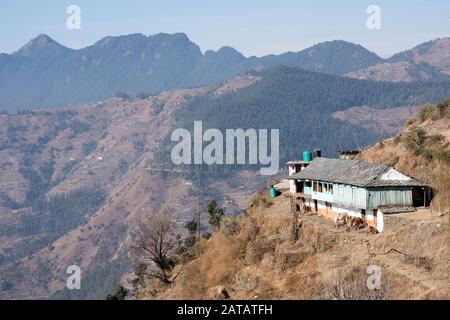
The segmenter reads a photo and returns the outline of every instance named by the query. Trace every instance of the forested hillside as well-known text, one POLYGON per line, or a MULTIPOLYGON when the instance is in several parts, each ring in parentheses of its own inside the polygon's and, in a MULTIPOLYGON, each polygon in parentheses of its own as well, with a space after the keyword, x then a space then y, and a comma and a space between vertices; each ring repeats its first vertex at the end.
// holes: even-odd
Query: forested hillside
POLYGON ((363 81, 305 71, 298 68, 278 67, 257 73, 261 80, 250 86, 235 92, 219 95, 214 92, 193 98, 176 116, 180 127, 191 128, 195 120, 203 120, 203 129, 216 128, 223 130, 229 128, 280 129, 280 154, 283 161, 300 157, 301 150, 308 149, 321 148, 326 156, 335 156, 339 149, 358 148, 372 143, 386 133, 377 132, 333 118, 331 113, 357 106, 369 106, 373 108, 386 109, 401 106, 415 106, 430 102, 439 101, 450 94, 450 82, 431 82, 399 83, 363 81))

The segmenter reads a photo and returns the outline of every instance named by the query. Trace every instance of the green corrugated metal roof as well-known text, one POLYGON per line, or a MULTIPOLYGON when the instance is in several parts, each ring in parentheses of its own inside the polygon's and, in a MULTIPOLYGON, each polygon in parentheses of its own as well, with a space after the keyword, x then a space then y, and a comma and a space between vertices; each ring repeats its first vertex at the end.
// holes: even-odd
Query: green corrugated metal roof
POLYGON ((324 158, 320 157, 314 159, 307 168, 300 172, 286 178, 302 180, 316 180, 350 185, 367 188, 370 187, 415 186, 425 186, 427 185, 413 178, 409 180, 381 180, 379 177, 393 167, 383 164, 373 164, 358 160, 348 160, 324 158))

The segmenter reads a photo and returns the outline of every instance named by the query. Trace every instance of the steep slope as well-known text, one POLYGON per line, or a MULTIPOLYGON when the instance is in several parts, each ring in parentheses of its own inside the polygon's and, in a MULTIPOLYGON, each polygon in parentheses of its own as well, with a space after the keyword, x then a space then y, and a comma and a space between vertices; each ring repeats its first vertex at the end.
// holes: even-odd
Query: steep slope
POLYGON ((11 55, 16 56, 26 57, 34 59, 40 59, 42 60, 47 59, 56 58, 60 56, 72 53, 74 50, 68 48, 61 45, 47 35, 43 34, 40 34, 20 49, 11 55))
POLYGON ((378 108, 373 108, 366 106, 359 107, 354 107, 341 111, 337 111, 332 114, 333 117, 350 123, 355 125, 359 125, 365 128, 368 128, 375 132, 378 132, 380 136, 385 134, 389 135, 394 135, 402 128, 406 120, 414 116, 420 107, 416 106, 408 107, 398 107, 382 109, 378 108))
POLYGON ((385 61, 371 65, 367 68, 363 68, 346 73, 345 75, 353 78, 383 81, 448 81, 450 74, 450 38, 441 38, 425 43, 421 44, 412 49, 396 54, 385 61))
POLYGON ((404 127, 395 137, 383 141, 369 148, 365 149, 361 155, 362 159, 373 162, 384 162, 408 174, 428 183, 435 188, 436 194, 431 206, 437 211, 449 212, 450 208, 450 168, 450 100, 448 99, 436 105, 427 105, 422 108, 416 116, 407 121, 404 127))
MULTIPOLYGON (((5 298, 45 297, 65 287, 66 267, 78 264, 86 277, 84 291, 70 292, 77 298, 103 298, 106 294, 104 286, 114 285, 121 273, 126 272, 130 242, 132 233, 146 217, 159 212, 172 212, 179 227, 194 215, 197 205, 198 187, 188 171, 178 170, 169 171, 153 159, 163 137, 171 132, 175 124, 173 115, 187 100, 212 89, 203 88, 170 91, 144 100, 124 100, 116 98, 97 104, 62 110, 40 110, 12 116, 0 116, 0 221, 0 297, 5 298)), ((209 192, 202 195, 202 201, 216 196, 226 200, 227 210, 231 215, 243 206, 242 195, 233 192, 234 184, 241 185, 243 180, 247 183, 243 193, 252 192, 261 186, 261 179, 253 174, 241 172, 226 179, 216 179, 209 192)), ((226 83, 221 91, 235 90, 253 82, 238 78, 235 82, 226 83)))
POLYGON ((435 195, 430 208, 420 208, 416 212, 384 216, 385 230, 380 234, 373 235, 366 229, 358 230, 345 227, 335 227, 331 221, 311 213, 300 215, 298 240, 292 240, 293 229, 289 195, 283 194, 274 199, 269 198, 267 191, 263 190, 252 198, 248 207, 239 217, 224 219, 220 229, 211 238, 202 240, 195 245, 192 256, 182 259, 173 271, 171 284, 165 285, 151 279, 145 279, 145 286, 138 286, 133 298, 143 299, 351 299, 450 299, 450 246, 449 242, 450 198, 450 98, 438 104, 424 106, 416 116, 407 121, 404 128, 393 138, 384 140, 363 150, 359 158, 376 163, 386 163, 433 186, 435 195), (367 289, 370 271, 369 266, 381 268, 380 288, 377 292, 367 289))
POLYGON ((396 54, 389 59, 394 62, 399 61, 410 61, 415 63, 419 63, 424 62, 436 68, 445 74, 450 75, 450 57, 449 53, 450 49, 450 38, 441 38, 421 44, 412 49, 396 54))
POLYGON ((392 62, 376 64, 367 68, 347 73, 346 76, 351 78, 381 81, 389 81, 398 82, 403 81, 407 82, 416 81, 449 81, 450 77, 429 64, 424 62, 417 63, 406 61, 399 61, 397 62, 392 62))
MULTIPOLYGON (((114 255, 127 235, 129 214, 136 209, 135 215, 144 216, 151 213, 164 201, 154 201, 152 208, 148 204, 149 198, 138 194, 150 186, 157 189, 162 183, 158 173, 145 175, 145 165, 151 155, 151 149, 157 142, 157 135, 151 134, 169 129, 171 124, 165 125, 167 115, 187 93, 180 92, 176 94, 168 94, 159 101, 146 101, 128 102, 117 99, 95 106, 80 108, 75 111, 43 112, 39 115, 28 115, 26 119, 18 115, 11 119, 4 119, 8 123, 7 127, 22 121, 35 124, 30 128, 37 140, 35 147, 40 153, 33 152, 29 153, 11 140, 11 134, 6 135, 10 145, 3 151, 11 155, 10 161, 17 163, 16 175, 11 177, 12 182, 21 180, 21 172, 28 171, 36 173, 29 177, 39 177, 43 180, 42 164, 53 160, 53 170, 46 187, 35 178, 26 179, 22 190, 9 183, 2 186, 13 189, 13 200, 24 204, 18 206, 31 207, 31 212, 16 212, 23 216, 11 215, 22 223, 26 222, 33 229, 7 235, 3 233, 2 250, 5 254, 5 260, 2 267, 3 275, 2 280, 9 281, 10 290, 1 293, 4 298, 21 297, 46 296, 58 289, 62 289, 65 269, 72 264, 78 264, 86 274, 114 259, 114 255), (56 229, 53 236, 47 228, 40 229, 36 226, 38 222, 31 219, 34 213, 33 200, 42 192, 51 198, 60 194, 67 194, 74 190, 86 188, 91 185, 99 185, 107 197, 95 211, 88 216, 84 217, 68 231, 56 229), (41 133, 35 129, 40 128, 45 136, 46 124, 53 121, 56 127, 62 128, 43 139, 39 139, 41 133), (148 182, 137 190, 128 191, 131 185, 139 180, 148 182), (59 124, 57 118, 64 119, 67 123, 76 122, 65 129, 59 124), (38 247, 30 248, 29 244, 37 244, 36 238, 45 238, 38 247), (14 242, 22 238, 29 240, 18 247, 14 242)), ((31 138, 25 132, 19 136, 21 141, 26 141, 31 138)), ((11 225, 11 221, 3 221, 2 225, 6 227, 11 225)), ((50 125, 50 131, 56 130, 50 125)), ((11 167, 9 172, 14 173, 11 167)))
POLYGON ((372 235, 367 230, 357 230, 344 227, 335 228, 331 221, 313 214, 305 214, 300 217, 299 240, 291 241, 292 220, 289 198, 285 194, 271 200, 265 191, 252 199, 248 208, 240 217, 227 220, 211 238, 202 240, 196 245, 194 257, 182 261, 174 270, 172 276, 175 280, 169 285, 163 285, 151 279, 145 279, 145 285, 134 292, 136 299, 230 299, 234 300, 287 299, 450 299, 449 279, 450 249, 448 242, 448 216, 430 215, 429 211, 422 211, 412 214, 386 218, 386 229, 382 234, 372 235), (377 292, 367 288, 368 276, 374 272, 368 266, 377 266, 381 269, 380 288, 377 292), (388 251, 394 249, 408 256, 388 251))

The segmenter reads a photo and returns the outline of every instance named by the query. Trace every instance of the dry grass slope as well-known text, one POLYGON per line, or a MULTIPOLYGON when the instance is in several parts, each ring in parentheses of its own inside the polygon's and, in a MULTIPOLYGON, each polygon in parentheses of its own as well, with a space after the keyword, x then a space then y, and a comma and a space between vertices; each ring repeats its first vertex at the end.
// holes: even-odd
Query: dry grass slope
POLYGON ((239 226, 231 228, 223 227, 208 240, 204 239, 198 244, 197 256, 180 264, 174 271, 175 282, 166 287, 152 282, 138 292, 137 299, 224 299, 224 290, 231 299, 392 299, 450 298, 450 252, 448 244, 447 221, 442 217, 430 217, 421 213, 416 216, 397 217, 387 221, 388 229, 382 234, 372 235, 366 230, 335 229, 332 222, 315 215, 302 215, 299 240, 294 243, 290 240, 291 220, 288 197, 284 194, 272 200, 263 193, 259 193, 251 201, 248 208, 240 217, 232 218, 239 226), (366 271, 369 265, 379 266, 382 271, 381 289, 375 291, 367 289, 366 282, 368 275, 366 271), (389 252, 392 247, 409 255, 405 256, 393 251, 389 252))
POLYGON ((408 120, 402 130, 393 138, 381 142, 363 151, 360 157, 362 159, 371 162, 388 164, 405 173, 429 184, 435 189, 436 195, 432 203, 433 210, 443 213, 450 213, 450 98, 437 105, 427 105, 423 107, 416 116, 408 120))

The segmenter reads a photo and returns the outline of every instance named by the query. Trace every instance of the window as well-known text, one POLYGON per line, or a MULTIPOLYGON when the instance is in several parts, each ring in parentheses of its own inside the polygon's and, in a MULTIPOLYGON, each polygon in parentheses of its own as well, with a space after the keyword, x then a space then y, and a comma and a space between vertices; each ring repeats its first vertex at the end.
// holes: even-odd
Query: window
POLYGON ((305 187, 310 188, 311 188, 311 184, 312 186, 311 181, 305 181, 305 187))
POLYGON ((313 185, 313 190, 314 192, 318 192, 319 186, 318 188, 318 183, 316 180, 313 185))
POLYGON ((329 193, 333 194, 333 184, 329 184, 329 193))
POLYGON ((323 192, 323 187, 322 183, 318 183, 318 192, 321 192, 319 193, 323 192))

